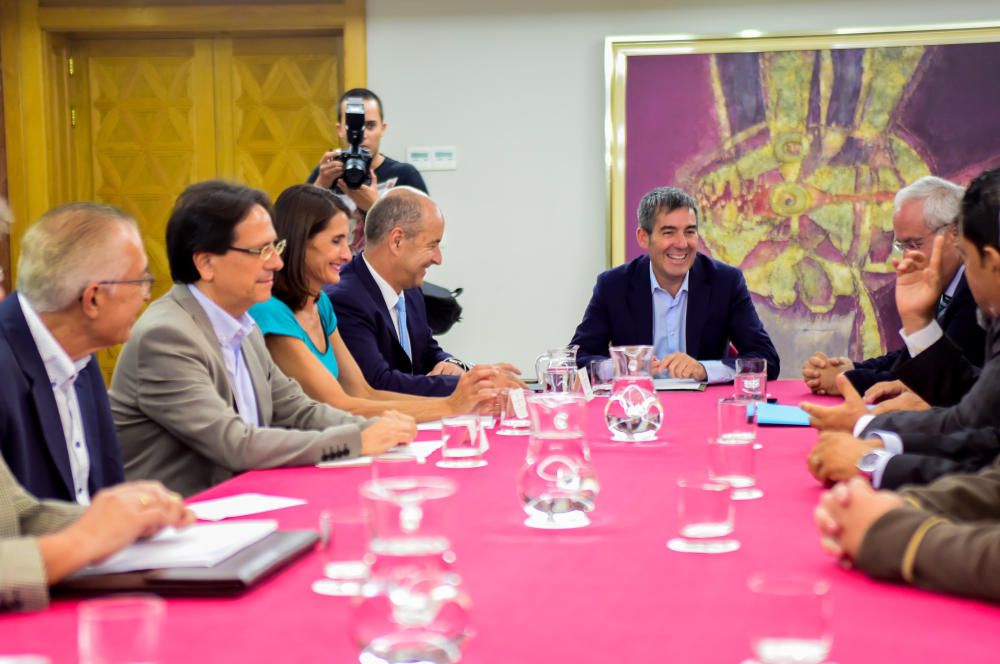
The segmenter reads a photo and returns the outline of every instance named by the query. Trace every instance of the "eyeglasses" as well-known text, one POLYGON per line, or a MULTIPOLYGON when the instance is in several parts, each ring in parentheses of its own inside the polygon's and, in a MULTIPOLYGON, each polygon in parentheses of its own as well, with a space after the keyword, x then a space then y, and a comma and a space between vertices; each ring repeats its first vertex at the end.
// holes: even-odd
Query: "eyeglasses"
POLYGON ((264 262, 269 261, 272 257, 276 256, 280 257, 285 249, 288 240, 283 239, 276 243, 272 242, 262 247, 254 248, 243 248, 229 245, 229 249, 259 257, 264 262))
POLYGON ((154 276, 148 274, 140 278, 124 280, 103 280, 95 282, 99 285, 115 285, 119 284, 130 285, 138 285, 142 287, 144 295, 149 295, 156 280, 154 276))
POLYGON ((892 245, 894 250, 901 253, 905 253, 907 251, 921 251, 925 241, 928 238, 938 234, 943 228, 931 232, 923 236, 903 241, 896 239, 893 240, 892 245))

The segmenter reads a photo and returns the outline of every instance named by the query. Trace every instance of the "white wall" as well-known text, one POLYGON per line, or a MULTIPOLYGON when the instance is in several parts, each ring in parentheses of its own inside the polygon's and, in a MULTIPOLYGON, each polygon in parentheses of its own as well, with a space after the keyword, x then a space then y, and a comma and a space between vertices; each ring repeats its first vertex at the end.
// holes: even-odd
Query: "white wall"
POLYGON ((1000 6, 985 0, 881 0, 782 0, 751 4, 745 0, 617 0, 506 0, 367 0, 368 84, 383 98, 389 129, 383 142, 383 152, 404 159, 407 146, 456 145, 459 169, 424 174, 432 195, 442 206, 447 224, 444 264, 430 271, 429 280, 450 287, 462 286, 465 319, 440 340, 456 356, 479 361, 509 360, 531 374, 533 357, 544 348, 567 343, 582 315, 597 274, 606 267, 606 177, 603 128, 605 102, 603 61, 605 36, 641 34, 729 34, 745 29, 788 32, 826 31, 835 28, 1000 20, 1000 6))

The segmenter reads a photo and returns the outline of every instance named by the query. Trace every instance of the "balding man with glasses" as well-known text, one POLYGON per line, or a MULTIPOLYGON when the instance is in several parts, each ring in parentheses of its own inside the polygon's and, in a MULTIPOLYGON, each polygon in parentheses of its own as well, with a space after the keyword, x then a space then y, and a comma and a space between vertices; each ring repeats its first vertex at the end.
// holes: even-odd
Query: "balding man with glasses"
POLYGON ((74 203, 51 210, 30 227, 22 239, 18 270, 18 289, 0 305, 0 443, 3 457, 20 484, 36 497, 69 500, 86 506, 98 490, 124 481, 120 451, 103 378, 93 353, 127 341, 133 323, 149 296, 152 282, 142 240, 135 222, 121 210, 94 203, 74 203))
POLYGON ((392 412, 372 421, 308 399, 297 382, 285 376, 271 360, 262 335, 247 312, 252 305, 270 298, 275 272, 283 267, 281 256, 285 243, 276 237, 268 197, 258 190, 221 181, 208 181, 189 186, 179 197, 167 225, 166 248, 174 287, 150 306, 136 324, 132 339, 124 346, 113 376, 110 397, 129 479, 156 479, 183 495, 191 495, 249 469, 313 464, 365 454, 377 454, 415 437, 415 423, 411 417, 392 412))

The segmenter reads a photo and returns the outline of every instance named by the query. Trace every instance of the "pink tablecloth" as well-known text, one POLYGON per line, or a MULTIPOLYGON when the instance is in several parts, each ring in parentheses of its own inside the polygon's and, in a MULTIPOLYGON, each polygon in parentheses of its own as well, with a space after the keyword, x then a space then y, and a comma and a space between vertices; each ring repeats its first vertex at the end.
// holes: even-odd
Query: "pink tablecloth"
MULTIPOLYGON (((834 601, 834 643, 831 660, 839 662, 993 662, 1000 652, 1000 611, 989 605, 871 581, 856 572, 842 570, 819 550, 810 515, 821 490, 805 470, 804 455, 816 437, 810 428, 761 429, 758 476, 764 499, 736 504, 736 534, 743 544, 738 552, 714 557, 674 553, 664 546, 676 529, 674 477, 705 464, 704 441, 715 429, 715 399, 729 394, 731 387, 713 387, 703 393, 664 393, 666 446, 652 449, 593 448, 593 458, 602 486, 591 528, 557 533, 525 529, 515 492, 515 477, 523 459, 527 438, 492 436, 488 467, 470 470, 426 470, 455 478, 459 483, 453 544, 458 557, 457 567, 474 602, 473 621, 478 633, 465 650, 467 662, 739 662, 750 654, 745 622, 748 606, 746 579, 754 571, 781 569, 823 574, 832 581, 834 601)), ((240 599, 170 599, 165 630, 165 662, 356 662, 356 653, 347 633, 351 600, 317 596, 309 588, 321 571, 318 556, 312 553, 240 599)), ((285 528, 313 528, 319 509, 354 502, 358 485, 371 475, 367 468, 326 470, 302 468, 251 472, 204 493, 202 499, 250 491, 306 498, 309 504, 270 513, 285 528)), ((57 600, 48 612, 0 617, 0 653, 43 653, 57 663, 76 661, 76 601, 57 600)), ((825 400, 807 395, 800 381, 773 383, 769 389, 785 403, 825 400)), ((591 404, 594 438, 606 438, 599 413, 603 400, 591 404)))

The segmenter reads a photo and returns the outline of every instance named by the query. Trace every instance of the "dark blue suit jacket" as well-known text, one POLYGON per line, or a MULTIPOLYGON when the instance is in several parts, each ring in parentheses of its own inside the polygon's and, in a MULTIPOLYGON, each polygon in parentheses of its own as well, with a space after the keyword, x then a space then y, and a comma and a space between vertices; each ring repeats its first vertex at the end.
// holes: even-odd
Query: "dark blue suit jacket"
MULTIPOLYGON (((986 332, 979 325, 976 318, 977 306, 963 274, 959 281, 951 301, 938 318, 938 322, 944 333, 962 352, 971 364, 981 368, 985 360, 986 332)), ((897 380, 897 370, 902 364, 911 359, 905 347, 903 349, 855 363, 854 369, 846 372, 846 376, 858 391, 862 394, 876 382, 897 380)), ((937 406, 953 406, 955 402, 931 404, 937 406)))
POLYGON ((324 287, 333 304, 338 328, 345 343, 369 384, 376 389, 428 396, 447 396, 453 392, 458 380, 457 376, 425 376, 439 362, 450 357, 432 337, 421 288, 404 289, 408 330, 413 360, 407 356, 400 343, 380 289, 359 254, 340 271, 341 281, 337 284, 324 287))
MULTIPOLYGON (((21 485, 36 497, 75 501, 68 449, 49 378, 17 298, 13 294, 0 304, 0 394, 0 453, 21 485)), ((124 481, 123 464, 106 388, 95 357, 78 375, 75 386, 90 458, 89 490, 92 497, 100 489, 124 481)))
MULTIPOLYGON (((729 345, 733 344, 739 356, 767 359, 768 379, 776 379, 780 371, 779 356, 756 312, 742 274, 739 270, 698 253, 690 271, 686 319, 686 353, 698 360, 721 360, 729 355, 729 345)), ((644 255, 599 275, 589 305, 571 341, 580 346, 577 357, 579 366, 587 366, 590 360, 608 357, 608 345, 651 345, 653 341, 653 307, 649 273, 650 258, 644 255)))

